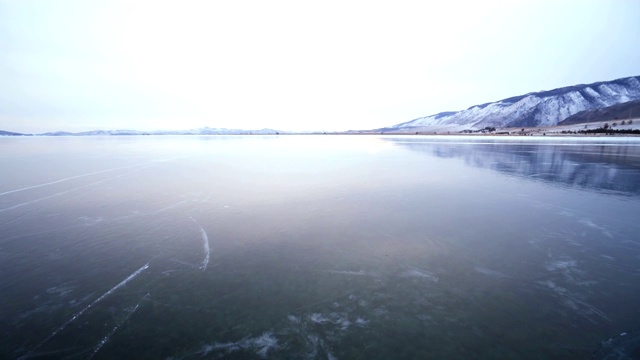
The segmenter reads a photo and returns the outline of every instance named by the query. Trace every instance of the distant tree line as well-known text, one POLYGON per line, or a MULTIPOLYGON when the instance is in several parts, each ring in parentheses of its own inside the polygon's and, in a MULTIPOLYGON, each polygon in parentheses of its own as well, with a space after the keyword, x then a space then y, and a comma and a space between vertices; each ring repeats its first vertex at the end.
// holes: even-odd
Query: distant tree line
POLYGON ((488 126, 484 128, 478 130, 466 129, 459 132, 464 133, 475 133, 477 132, 481 133, 485 133, 490 132, 488 133, 495 132, 497 128, 488 126))
POLYGON ((636 134, 640 135, 640 129, 615 129, 602 127, 602 128, 591 129, 585 130, 581 130, 577 131, 577 133, 584 134, 592 134, 597 133, 612 134, 610 135, 617 134, 636 134))

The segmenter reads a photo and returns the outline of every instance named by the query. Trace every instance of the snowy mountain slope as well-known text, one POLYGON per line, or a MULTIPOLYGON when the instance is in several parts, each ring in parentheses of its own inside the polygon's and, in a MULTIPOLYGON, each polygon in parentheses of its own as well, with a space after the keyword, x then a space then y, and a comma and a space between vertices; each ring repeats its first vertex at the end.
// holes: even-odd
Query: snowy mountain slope
POLYGON ((445 112, 412 120, 408 122, 398 124, 382 130, 410 130, 418 128, 439 127, 448 127, 460 129, 481 129, 488 126, 499 128, 504 127, 510 127, 553 126, 568 117, 581 111, 602 108, 632 100, 640 99, 640 75, 616 80, 583 85, 577 85, 546 91, 536 92, 509 98, 494 102, 473 106, 465 110, 454 112, 445 112))
POLYGON ((567 125, 581 123, 608 121, 616 121, 620 120, 622 121, 634 119, 640 116, 640 100, 634 100, 619 104, 618 104, 603 108, 582 111, 567 118, 560 122, 559 125, 567 125))

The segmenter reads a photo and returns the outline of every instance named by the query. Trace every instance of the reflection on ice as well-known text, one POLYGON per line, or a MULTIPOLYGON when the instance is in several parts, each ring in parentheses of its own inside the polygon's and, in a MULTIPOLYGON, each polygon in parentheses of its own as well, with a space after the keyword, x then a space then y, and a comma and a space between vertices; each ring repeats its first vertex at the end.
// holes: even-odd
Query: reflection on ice
POLYGON ((445 158, 461 158, 468 165, 491 169, 503 173, 558 184, 598 190, 614 191, 626 194, 640 194, 640 142, 636 138, 608 139, 537 139, 533 140, 517 138, 511 141, 498 138, 493 139, 469 138, 464 142, 448 141, 442 138, 430 141, 425 141, 418 137, 411 139, 404 137, 392 137, 385 140, 414 151, 426 153, 445 158), (457 143, 469 145, 467 146, 451 146, 457 143))

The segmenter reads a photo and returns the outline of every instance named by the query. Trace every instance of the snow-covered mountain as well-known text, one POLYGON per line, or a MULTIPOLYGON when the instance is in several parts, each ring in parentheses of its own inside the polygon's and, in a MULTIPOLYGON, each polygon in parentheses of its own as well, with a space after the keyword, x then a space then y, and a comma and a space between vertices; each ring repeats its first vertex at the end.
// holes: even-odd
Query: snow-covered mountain
POLYGON ((392 131, 408 131, 427 128, 448 130, 482 129, 486 127, 504 128, 511 127, 553 126, 570 116, 584 110, 598 109, 633 100, 640 99, 640 75, 616 80, 571 86, 547 91, 541 91, 513 97, 494 102, 473 106, 465 110, 452 112, 444 112, 416 119, 379 130, 392 131))

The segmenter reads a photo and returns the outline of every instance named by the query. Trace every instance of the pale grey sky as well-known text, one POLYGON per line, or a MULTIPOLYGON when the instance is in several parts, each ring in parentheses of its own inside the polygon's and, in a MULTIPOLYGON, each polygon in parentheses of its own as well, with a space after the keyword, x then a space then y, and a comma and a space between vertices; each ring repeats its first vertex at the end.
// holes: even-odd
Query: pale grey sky
POLYGON ((19 132, 74 131, 97 129, 186 129, 206 126, 253 129, 268 127, 283 130, 337 130, 377 128, 444 111, 455 110, 516 95, 565 86, 640 75, 640 0, 435 1, 357 1, 343 0, 303 1, 68 1, 0 0, 0 129, 19 132))

